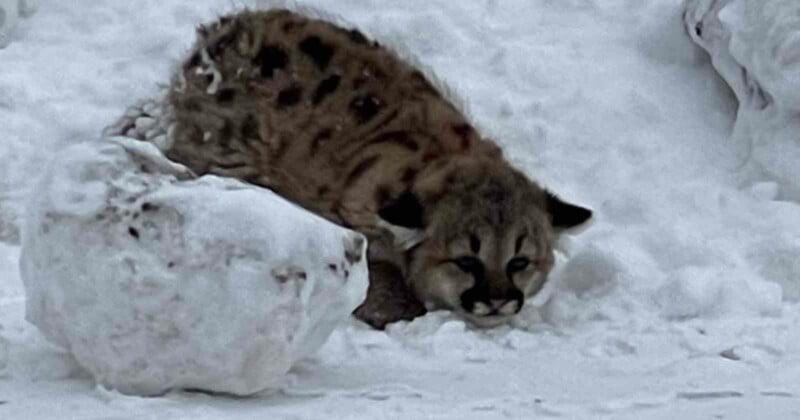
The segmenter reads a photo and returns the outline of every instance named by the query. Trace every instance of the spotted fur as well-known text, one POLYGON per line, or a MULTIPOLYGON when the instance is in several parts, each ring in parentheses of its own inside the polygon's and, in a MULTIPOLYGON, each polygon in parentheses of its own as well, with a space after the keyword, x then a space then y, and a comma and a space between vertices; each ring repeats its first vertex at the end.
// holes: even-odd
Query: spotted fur
POLYGON ((371 283, 367 299, 355 314, 378 328, 398 319, 410 319, 432 308, 449 308, 480 324, 492 324, 518 312, 526 298, 539 290, 553 262, 552 245, 558 229, 580 225, 592 215, 588 210, 561 202, 508 164, 498 146, 485 138, 422 72, 398 58, 396 54, 359 32, 285 10, 243 11, 199 28, 196 44, 173 82, 169 96, 176 122, 173 144, 167 155, 198 173, 212 173, 237 177, 270 189, 336 223, 361 231, 369 238, 371 283), (402 235, 417 238, 403 246, 402 235))

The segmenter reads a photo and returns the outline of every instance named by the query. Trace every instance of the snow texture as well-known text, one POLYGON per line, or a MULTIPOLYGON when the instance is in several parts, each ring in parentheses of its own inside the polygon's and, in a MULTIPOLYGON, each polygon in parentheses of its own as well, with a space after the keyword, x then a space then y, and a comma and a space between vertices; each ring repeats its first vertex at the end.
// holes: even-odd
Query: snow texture
MULTIPOLYGON (((49 344, 24 318, 25 300, 17 267, 19 252, 16 232, 25 213, 22 206, 43 164, 76 139, 93 138, 141 98, 154 98, 194 40, 194 27, 251 1, 199 0, 188 2, 96 0, 77 8, 75 2, 44 0, 38 13, 19 27, 14 42, 0 52, 0 349, 0 419, 224 420, 247 418, 306 419, 520 419, 543 418, 634 420, 798 419, 800 411, 800 205, 785 192, 794 182, 755 170, 751 161, 773 171, 785 161, 779 155, 751 153, 768 144, 790 150, 797 141, 783 136, 765 137, 763 146, 730 132, 737 118, 738 100, 688 33, 684 0, 304 0, 301 5, 320 9, 358 26, 364 33, 399 44, 457 92, 485 134, 497 140, 514 164, 548 187, 597 211, 592 228, 568 240, 569 257, 560 259, 540 308, 528 304, 513 325, 478 331, 448 313, 436 312, 377 332, 352 319, 337 328, 315 356, 294 365, 279 392, 238 399, 175 391, 158 398, 138 398, 91 387, 92 379, 68 354, 49 344)), ((796 89, 770 93, 798 98, 796 89)))
POLYGON ((27 17, 34 13, 38 6, 38 0, 0 0, 0 49, 6 46, 10 43, 20 17, 27 17))
POLYGON ((64 149, 46 170, 39 186, 32 193, 23 237, 21 272, 27 295, 27 319, 42 330, 47 338, 65 349, 105 387, 129 394, 157 395, 176 387, 246 395, 278 386, 295 362, 314 353, 343 319, 364 299, 367 285, 365 237, 337 226, 288 202, 269 191, 210 176, 194 179, 184 167, 169 162, 154 146, 119 136, 111 140, 82 143, 64 149))
POLYGON ((125 113, 114 123, 103 129, 103 136, 124 136, 153 144, 162 152, 166 153, 172 146, 174 139, 175 120, 172 108, 167 98, 168 86, 163 88, 151 98, 144 99, 126 109, 125 113))
POLYGON ((800 45, 800 3, 794 0, 689 0, 687 4, 686 25, 693 39, 711 54, 713 65, 732 89, 739 102, 739 109, 734 130, 734 139, 749 144, 747 162, 750 170, 777 184, 776 196, 800 201, 800 106, 800 45))

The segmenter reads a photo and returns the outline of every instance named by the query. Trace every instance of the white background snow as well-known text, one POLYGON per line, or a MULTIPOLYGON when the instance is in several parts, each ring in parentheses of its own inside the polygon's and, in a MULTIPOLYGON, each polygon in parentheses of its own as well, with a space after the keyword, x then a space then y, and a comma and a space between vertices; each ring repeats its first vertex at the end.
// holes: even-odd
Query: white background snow
POLYGON ((226 0, 42 1, 38 13, 20 22, 9 46, 0 51, 0 380, 0 419, 112 419, 343 418, 478 419, 547 417, 637 419, 791 419, 800 417, 800 207, 781 194, 795 187, 747 172, 748 144, 730 139, 737 103, 704 54, 685 34, 680 0, 478 0, 474 1, 424 0, 319 0, 303 2, 343 17, 377 37, 404 44, 462 97, 479 125, 502 144, 513 162, 566 198, 592 206, 598 217, 591 229, 569 241, 570 257, 552 277, 555 286, 550 301, 538 311, 529 306, 514 326, 475 331, 449 314, 437 313, 378 332, 353 321, 339 328, 315 358, 295 368, 285 389, 244 400, 177 391, 161 398, 130 397, 96 388, 70 357, 46 343, 35 328, 24 322, 24 298, 18 271, 18 231, 26 191, 43 165, 62 146, 97 135, 137 99, 153 95, 193 40, 193 26, 242 5, 226 0))

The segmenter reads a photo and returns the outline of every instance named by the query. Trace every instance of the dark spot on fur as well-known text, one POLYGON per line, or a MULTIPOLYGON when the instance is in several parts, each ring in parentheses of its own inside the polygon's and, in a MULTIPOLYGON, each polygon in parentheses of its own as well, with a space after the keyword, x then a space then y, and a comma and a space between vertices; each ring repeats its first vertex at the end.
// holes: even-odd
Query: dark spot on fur
POLYGON ((357 97, 352 100, 349 106, 351 111, 359 123, 362 124, 367 122, 373 118, 380 110, 383 104, 379 99, 371 95, 357 97))
POLYGON ((241 132, 242 138, 247 139, 259 139, 259 130, 258 123, 255 117, 251 114, 246 117, 243 122, 241 128, 241 132))
POLYGON ((226 103, 230 102, 234 99, 236 95, 236 91, 231 88, 225 88, 219 90, 216 95, 216 98, 219 103, 226 103))
POLYGON ((236 41, 238 33, 238 25, 232 25, 229 31, 220 36, 213 44, 209 45, 207 49, 209 54, 212 58, 216 58, 221 56, 225 50, 229 48, 236 41))
POLYGON ((357 44, 364 45, 365 45, 369 44, 369 40, 359 31, 355 29, 348 31, 348 36, 351 41, 357 44))
POLYGON ((461 146, 462 150, 468 149, 470 145, 470 138, 473 132, 473 130, 471 126, 467 124, 461 124, 452 126, 453 131, 461 140, 461 146))
POLYGON ((282 25, 282 29, 284 33, 289 33, 296 25, 297 24, 293 21, 287 21, 282 25))
POLYGON ((330 270, 335 272, 339 270, 335 264, 328 264, 328 267, 330 270))
POLYGON ((382 185, 377 188, 375 197, 377 202, 378 206, 382 206, 386 203, 391 199, 391 195, 390 190, 388 186, 382 185))
POLYGON ((703 31, 703 22, 701 21, 702 22, 698 22, 695 27, 695 32, 698 37, 702 37, 703 31))
POLYGON ((424 209, 416 195, 409 191, 406 191, 386 205, 380 208, 378 213, 381 218, 394 225, 412 228, 424 228, 424 209))
POLYGON ((231 122, 227 120, 225 120, 222 127, 219 132, 220 141, 220 145, 230 149, 230 144, 232 139, 234 130, 233 126, 231 122))
POLYGON ((314 93, 312 98, 312 102, 314 105, 318 104, 328 95, 336 91, 340 83, 341 79, 340 75, 332 75, 327 78, 322 80, 318 85, 314 93))
POLYGON ((247 164, 243 162, 220 162, 215 165, 215 168, 227 170, 233 169, 237 169, 247 167, 247 164))
POLYGON ((140 237, 138 230, 133 227, 129 227, 128 232, 131 236, 138 240, 140 237))
POLYGON ((146 202, 142 204, 141 209, 144 212, 158 211, 158 206, 153 204, 149 202, 146 202))
POLYGON ((380 159, 380 155, 372 155, 358 163, 347 175, 345 181, 345 185, 347 186, 351 185, 354 181, 376 164, 377 164, 380 159))
POLYGON ((311 156, 315 155, 320 146, 326 141, 331 139, 333 133, 331 129, 327 128, 320 131, 312 140, 310 151, 311 156))
POLYGON ((380 130, 388 125, 393 121, 399 116, 399 112, 396 108, 395 110, 388 114, 381 120, 374 125, 370 132, 370 134, 380 130))
POLYGON ((271 78, 276 70, 284 69, 288 63, 288 55, 284 50, 276 46, 263 46, 256 56, 252 61, 253 64, 260 67, 260 72, 262 77, 271 78))
MULTIPOLYGON (((442 156, 440 152, 428 152, 423 155, 422 159, 423 163, 428 163, 438 159, 442 156)), ((442 164, 443 164, 447 163, 443 161, 442 164)))
POLYGON ((169 261, 167 265, 168 268, 172 268, 177 264, 173 261, 169 261))
POLYGON ((189 68, 195 68, 199 66, 201 62, 201 58, 200 53, 196 51, 191 56, 187 62, 186 67, 189 68))
POLYGON ((396 144, 406 148, 411 151, 415 151, 419 150, 419 145, 412 139, 407 131, 390 131, 381 134, 368 141, 369 144, 390 143, 396 144))
POLYGON ((448 174, 444 177, 443 184, 449 187, 453 185, 458 179, 458 178, 455 172, 451 170, 448 174))
POLYGON ((418 174, 418 170, 417 170, 413 168, 407 168, 401 177, 401 181, 405 184, 409 184, 413 182, 418 174))
POLYGON ((223 26, 227 24, 232 21, 232 18, 229 16, 222 16, 219 20, 219 26, 223 26))
POLYGON ((307 273, 304 271, 300 271, 296 273, 297 277, 302 280, 306 280, 307 278, 307 273))
POLYGON ((470 233, 469 237, 470 249, 473 253, 477 254, 480 251, 481 245, 479 238, 475 235, 470 233))
POLYGON ((354 79, 353 78, 353 82, 352 86, 354 90, 358 90, 359 89, 367 82, 368 78, 361 76, 354 79))
POLYGON ((327 67, 334 53, 333 47, 323 42, 319 36, 309 36, 299 43, 299 49, 311 59, 319 69, 324 71, 327 67))
POLYGON ((298 103, 299 103, 302 97, 302 90, 299 85, 293 85, 281 91, 280 91, 277 97, 277 103, 279 107, 284 108, 296 105, 298 103))

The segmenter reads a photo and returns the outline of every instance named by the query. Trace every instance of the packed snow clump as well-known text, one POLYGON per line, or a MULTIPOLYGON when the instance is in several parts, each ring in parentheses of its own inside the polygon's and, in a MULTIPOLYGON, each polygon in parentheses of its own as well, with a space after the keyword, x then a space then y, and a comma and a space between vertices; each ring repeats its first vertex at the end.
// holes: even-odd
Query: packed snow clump
POLYGON ((18 25, 19 17, 25 17, 29 16, 35 12, 38 6, 38 0, 0 0, 0 48, 7 46, 10 42, 14 31, 18 25))
POLYGON ((685 20, 691 38, 710 54, 714 67, 732 89, 740 103, 733 137, 747 145, 747 161, 750 171, 771 181, 777 181, 780 187, 779 198, 800 200, 800 93, 800 2, 793 0, 687 0, 685 20))
POLYGON ((161 151, 166 153, 172 146, 174 141, 175 119, 174 111, 168 99, 169 87, 162 87, 158 93, 151 98, 142 99, 132 106, 128 107, 125 113, 112 124, 103 129, 103 135, 109 137, 122 136, 151 143, 161 151))
POLYGON ((364 299, 367 285, 366 240, 362 235, 340 227, 299 208, 267 190, 212 176, 196 178, 187 169, 166 159, 153 145, 122 137, 73 145, 57 155, 32 193, 23 234, 21 271, 27 295, 27 319, 41 330, 49 340, 65 348, 103 385, 126 393, 154 395, 179 387, 245 395, 276 386, 295 362, 320 348, 334 328, 364 299))

